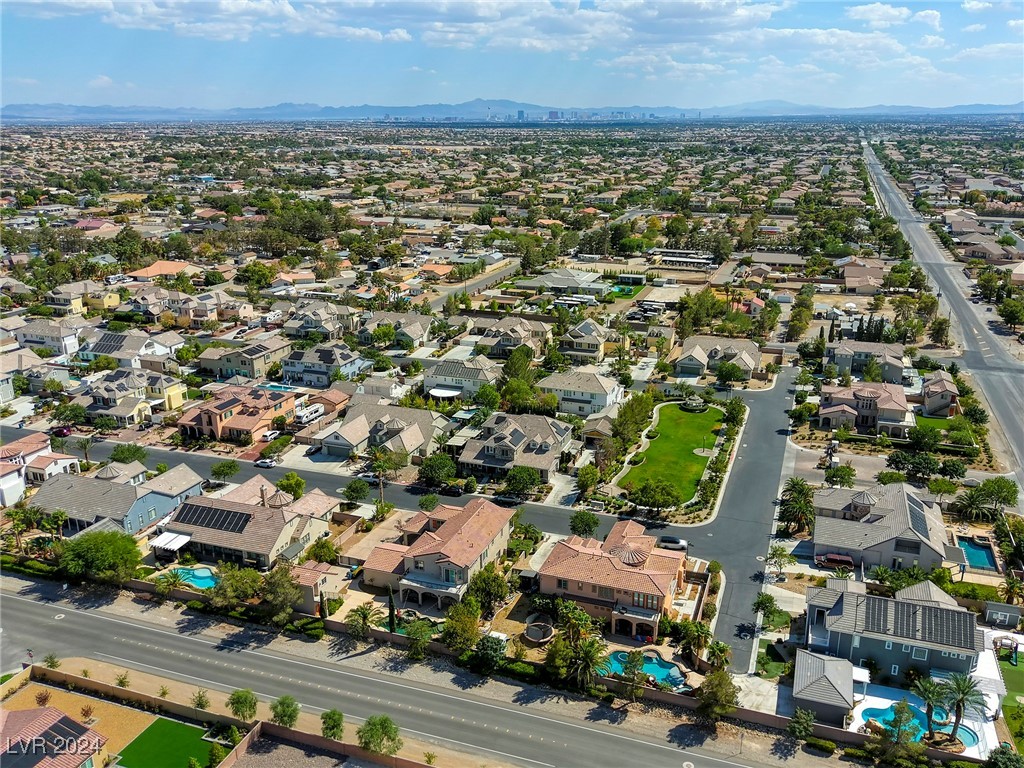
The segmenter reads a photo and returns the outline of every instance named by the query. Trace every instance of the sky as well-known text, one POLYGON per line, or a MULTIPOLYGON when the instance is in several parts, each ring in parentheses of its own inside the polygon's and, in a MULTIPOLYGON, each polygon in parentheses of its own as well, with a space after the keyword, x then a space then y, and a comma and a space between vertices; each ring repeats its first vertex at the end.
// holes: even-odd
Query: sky
POLYGON ((834 107, 898 104, 940 106, 970 103, 1010 104, 1024 99, 1024 0, 940 0, 898 3, 784 0, 4 0, 0 5, 1 103, 50 103, 220 108, 261 106, 290 102, 328 105, 456 103, 476 98, 507 99, 554 107, 661 106, 703 108, 772 99, 834 107))

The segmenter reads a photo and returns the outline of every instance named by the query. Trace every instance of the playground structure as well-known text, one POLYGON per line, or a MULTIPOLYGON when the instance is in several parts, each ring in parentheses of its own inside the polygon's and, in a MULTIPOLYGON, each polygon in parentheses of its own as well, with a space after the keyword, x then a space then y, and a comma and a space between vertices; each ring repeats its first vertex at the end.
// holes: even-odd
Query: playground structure
POLYGON ((1014 666, 1018 666, 1018 656, 1019 642, 1013 637, 1004 635, 999 637, 993 638, 993 650, 998 658, 1001 650, 1006 649, 1011 651, 1010 663, 1014 666))

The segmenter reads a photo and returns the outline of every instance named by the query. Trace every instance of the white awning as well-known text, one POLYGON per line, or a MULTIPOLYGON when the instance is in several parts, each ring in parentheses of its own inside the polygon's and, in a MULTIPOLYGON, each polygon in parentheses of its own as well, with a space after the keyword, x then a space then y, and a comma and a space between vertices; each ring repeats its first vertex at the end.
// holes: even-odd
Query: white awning
POLYGON ((458 390, 439 387, 435 387, 429 391, 429 396, 437 398, 453 398, 461 396, 463 390, 458 390))
POLYGON ((156 548, 176 552, 191 541, 191 536, 187 534, 180 534, 169 532, 163 532, 149 543, 150 548, 156 548))
POLYGON ((852 678, 854 683, 870 683, 870 671, 864 667, 854 666, 852 670, 852 678))

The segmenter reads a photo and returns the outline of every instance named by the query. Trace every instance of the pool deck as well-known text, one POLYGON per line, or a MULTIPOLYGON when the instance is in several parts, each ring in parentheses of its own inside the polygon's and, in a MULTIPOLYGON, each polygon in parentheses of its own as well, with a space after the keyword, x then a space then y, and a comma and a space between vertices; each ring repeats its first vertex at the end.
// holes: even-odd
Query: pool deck
MULTIPOLYGON (((925 706, 918 697, 909 691, 869 683, 867 687, 867 695, 859 700, 853 711, 852 722, 848 730, 856 732, 866 724, 862 714, 864 710, 876 708, 885 709, 904 698, 913 706, 925 712, 925 706)), ((978 735, 979 741, 977 746, 965 748, 964 756, 983 759, 1000 744, 994 722, 990 719, 980 719, 978 715, 969 712, 964 715, 962 726, 968 727, 978 735)), ((988 695, 985 700, 990 704, 988 695)), ((951 755, 951 759, 955 759, 956 755, 951 755)), ((990 708, 990 712, 996 711, 990 708)))

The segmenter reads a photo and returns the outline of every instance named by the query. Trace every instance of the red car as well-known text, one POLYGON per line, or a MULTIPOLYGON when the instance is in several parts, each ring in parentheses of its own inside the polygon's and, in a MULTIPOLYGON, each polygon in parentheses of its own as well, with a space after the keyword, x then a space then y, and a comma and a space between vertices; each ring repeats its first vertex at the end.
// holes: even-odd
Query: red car
POLYGON ((59 426, 51 429, 51 435, 58 437, 67 437, 71 435, 72 431, 70 427, 66 426, 59 426))

